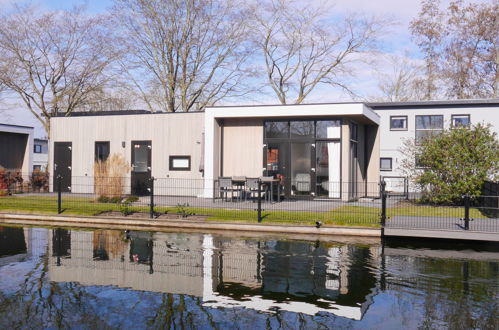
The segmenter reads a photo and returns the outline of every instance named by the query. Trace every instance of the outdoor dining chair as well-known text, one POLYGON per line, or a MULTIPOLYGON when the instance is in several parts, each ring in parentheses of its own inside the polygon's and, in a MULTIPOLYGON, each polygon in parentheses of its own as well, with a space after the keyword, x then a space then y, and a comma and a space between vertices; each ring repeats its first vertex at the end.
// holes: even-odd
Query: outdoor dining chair
POLYGON ((233 198, 233 187, 232 178, 228 177, 220 177, 218 181, 219 181, 219 190, 221 197, 227 201, 228 199, 228 195, 230 192, 231 196, 231 202, 233 198))
POLYGON ((233 191, 237 192, 239 201, 242 201, 244 196, 246 181, 247 180, 245 176, 233 176, 232 179, 233 191))

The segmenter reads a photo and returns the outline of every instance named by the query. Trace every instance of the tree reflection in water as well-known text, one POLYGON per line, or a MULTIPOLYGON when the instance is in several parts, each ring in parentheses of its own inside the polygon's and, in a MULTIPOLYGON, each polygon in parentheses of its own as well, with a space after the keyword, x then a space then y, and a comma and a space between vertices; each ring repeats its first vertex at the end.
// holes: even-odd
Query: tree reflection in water
POLYGON ((327 328, 406 327, 497 328, 498 294, 498 261, 496 252, 473 252, 375 244, 350 244, 274 238, 239 238, 232 236, 201 234, 128 232, 108 230, 86 231, 73 230, 5 227, 0 232, 9 243, 0 245, 0 328, 88 327, 93 328, 177 328, 327 328))

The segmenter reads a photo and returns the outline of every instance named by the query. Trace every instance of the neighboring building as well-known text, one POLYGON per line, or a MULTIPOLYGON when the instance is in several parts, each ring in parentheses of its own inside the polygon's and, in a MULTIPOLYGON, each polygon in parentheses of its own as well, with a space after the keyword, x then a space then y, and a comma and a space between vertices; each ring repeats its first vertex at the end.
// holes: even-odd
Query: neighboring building
POLYGON ((48 140, 44 139, 39 139, 35 138, 34 140, 33 155, 33 170, 40 170, 45 171, 43 170, 47 169, 48 163, 48 140))
POLYGON ((286 197, 306 197, 337 198, 348 200, 376 195, 380 177, 401 177, 400 161, 403 156, 399 150, 405 138, 418 138, 448 127, 452 123, 462 125, 480 122, 491 123, 496 132, 499 128, 499 99, 493 100, 468 100, 441 102, 373 103, 349 103, 249 106, 208 107, 205 112, 177 113, 152 113, 145 111, 82 113, 52 118, 49 159, 54 165, 54 178, 58 173, 64 178, 63 189, 74 192, 93 193, 94 160, 105 159, 110 153, 121 153, 131 165, 132 170, 128 177, 131 194, 142 191, 151 177, 177 179, 178 183, 157 193, 211 197, 214 193, 214 181, 221 177, 243 176, 248 177, 271 176, 280 180, 286 197))
POLYGON ((405 175, 401 168, 401 162, 404 156, 400 151, 405 140, 412 139, 418 140, 427 135, 458 125, 467 125, 479 123, 488 123, 492 125, 492 130, 499 135, 499 99, 492 99, 488 100, 468 100, 413 102, 402 102, 372 103, 368 104, 380 117, 381 136, 380 151, 380 175, 386 178, 389 189, 396 190, 401 190, 400 184, 404 181, 400 179, 405 175))
POLYGON ((21 171, 23 173, 27 174, 31 172, 33 160, 32 158, 33 142, 34 128, 32 127, 4 124, 0 124, 0 167, 9 170, 21 171))

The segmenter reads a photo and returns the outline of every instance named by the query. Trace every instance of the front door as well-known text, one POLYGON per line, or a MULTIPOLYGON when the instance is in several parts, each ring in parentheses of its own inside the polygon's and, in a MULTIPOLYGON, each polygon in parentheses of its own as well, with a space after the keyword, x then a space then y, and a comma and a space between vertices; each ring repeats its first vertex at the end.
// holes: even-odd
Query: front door
POLYGON ((143 196, 144 195, 148 195, 148 188, 150 184, 151 172, 151 162, 152 146, 151 141, 132 141, 131 146, 132 146, 131 163, 132 161, 131 182, 131 191, 133 195, 143 196))
POLYGON ((53 177, 54 191, 57 191, 57 181, 58 176, 61 176, 61 192, 67 192, 71 191, 72 160, 72 142, 54 142, 54 175, 53 177))
POLYGON ((304 197, 314 195, 315 189, 315 168, 313 167, 315 155, 314 143, 305 142, 271 142, 267 144, 265 155, 265 175, 280 179, 283 184, 284 194, 286 197, 295 196, 300 196, 304 197))
POLYGON ((291 180, 291 196, 301 196, 303 197, 315 195, 315 164, 314 160, 315 158, 314 154, 315 144, 308 142, 291 142, 290 147, 289 176, 291 180))

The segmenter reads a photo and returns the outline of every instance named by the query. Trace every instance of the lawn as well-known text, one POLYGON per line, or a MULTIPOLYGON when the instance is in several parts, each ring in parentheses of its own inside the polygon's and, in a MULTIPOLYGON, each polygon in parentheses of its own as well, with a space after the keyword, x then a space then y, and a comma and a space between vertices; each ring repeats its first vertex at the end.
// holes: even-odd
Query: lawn
MULTIPOLYGON (((352 226, 379 227, 380 209, 373 207, 344 205, 326 212, 280 211, 262 211, 263 224, 290 224, 315 225, 316 221, 320 221, 325 225, 352 226)), ((184 215, 189 214, 207 216, 208 221, 226 221, 242 223, 256 223, 257 213, 253 210, 240 210, 216 208, 203 208, 184 206, 186 207, 156 207, 155 212, 184 215)), ((9 197, 0 197, 0 210, 5 211, 34 213, 39 214, 57 214, 57 198, 53 196, 11 196, 9 197)), ((109 211, 123 212, 127 210, 133 212, 149 212, 149 206, 130 206, 124 209, 119 204, 111 203, 101 203, 89 198, 72 198, 68 200, 63 200, 62 206, 63 214, 70 215, 94 216, 109 211)), ((463 217, 463 207, 446 207, 424 206, 406 204, 401 207, 387 208, 387 214, 389 218, 398 215, 416 216, 463 217)), ((470 209, 471 218, 482 218, 486 217, 476 209, 470 209)))

